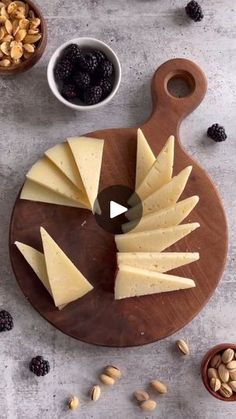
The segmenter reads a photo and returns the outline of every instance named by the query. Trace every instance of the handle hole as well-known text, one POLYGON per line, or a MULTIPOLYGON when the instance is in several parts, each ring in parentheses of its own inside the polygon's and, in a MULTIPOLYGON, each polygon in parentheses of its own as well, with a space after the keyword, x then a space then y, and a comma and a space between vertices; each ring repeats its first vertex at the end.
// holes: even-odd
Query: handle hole
POLYGON ((167 77, 166 82, 166 89, 167 93, 171 96, 179 99, 184 98, 190 96, 194 92, 196 85, 195 81, 192 75, 189 73, 185 71, 179 71, 171 74, 167 77))

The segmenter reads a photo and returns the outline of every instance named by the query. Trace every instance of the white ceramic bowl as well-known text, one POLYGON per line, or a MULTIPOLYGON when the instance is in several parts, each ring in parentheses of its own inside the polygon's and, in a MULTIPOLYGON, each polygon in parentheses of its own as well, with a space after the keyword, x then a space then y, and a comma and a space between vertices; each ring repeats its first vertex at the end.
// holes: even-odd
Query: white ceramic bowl
POLYGON ((65 105, 75 110, 82 111, 92 110, 97 109, 109 103, 116 93, 119 87, 121 80, 121 66, 118 58, 115 52, 107 45, 103 42, 94 38, 82 37, 70 40, 61 45, 54 53, 51 58, 48 65, 47 72, 47 77, 49 86, 52 92, 59 101, 65 105), (57 60, 65 48, 72 43, 78 44, 82 48, 89 48, 101 50, 114 65, 114 79, 113 88, 110 94, 102 101, 97 104, 93 105, 86 105, 77 99, 75 104, 67 100, 60 94, 57 83, 54 76, 54 70, 57 60))

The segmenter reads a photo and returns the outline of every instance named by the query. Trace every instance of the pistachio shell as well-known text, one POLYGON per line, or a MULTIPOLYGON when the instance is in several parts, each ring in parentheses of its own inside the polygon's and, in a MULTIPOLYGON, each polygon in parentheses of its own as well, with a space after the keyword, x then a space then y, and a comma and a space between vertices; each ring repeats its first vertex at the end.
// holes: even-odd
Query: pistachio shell
POLYGON ((10 66, 11 62, 9 59, 4 59, 0 61, 0 67, 6 67, 10 66))
POLYGON ((23 41, 26 36, 27 32, 26 29, 19 29, 17 33, 16 34, 15 39, 18 43, 19 42, 23 41))

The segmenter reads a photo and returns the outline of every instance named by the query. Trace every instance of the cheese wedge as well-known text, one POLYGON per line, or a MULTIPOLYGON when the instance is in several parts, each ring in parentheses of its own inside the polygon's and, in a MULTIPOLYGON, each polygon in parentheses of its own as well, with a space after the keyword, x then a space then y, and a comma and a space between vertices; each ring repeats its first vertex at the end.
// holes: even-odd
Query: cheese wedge
POLYGON ((117 253, 117 262, 118 266, 123 265, 131 266, 134 268, 145 269, 149 271, 153 271, 160 272, 164 273, 176 268, 186 265, 199 260, 199 253, 177 252, 150 253, 146 252, 147 253, 117 253))
POLYGON ((42 226, 40 229, 42 239, 48 277, 54 300, 56 306, 67 304, 80 298, 93 289, 93 287, 65 254, 42 226))
POLYGON ((27 174, 26 178, 39 184, 51 190, 64 197, 68 198, 73 201, 81 203, 86 206, 87 204, 87 199, 83 192, 79 191, 72 183, 47 157, 43 157, 34 164, 27 174))
POLYGON ((53 191, 30 180, 31 179, 26 179, 25 183, 22 189, 20 197, 22 199, 29 200, 33 201, 59 205, 71 207, 83 208, 87 208, 84 205, 80 203, 69 199, 64 196, 60 195, 53 191))
POLYGON ((135 189, 137 189, 144 179, 155 161, 155 156, 150 147, 141 129, 138 129, 137 134, 137 146, 136 167, 136 182, 135 189))
POLYGON ((191 279, 165 274, 144 269, 139 269, 124 265, 120 265, 116 278, 115 285, 115 300, 118 300, 131 297, 149 295, 159 293, 174 291, 192 288, 196 286, 194 281, 191 279))
POLYGON ((128 202, 131 207, 137 204, 137 194, 141 200, 143 200, 166 184, 171 180, 173 171, 174 153, 174 136, 170 136, 165 145, 157 157, 156 160, 152 166, 144 179, 138 187, 134 195, 132 195, 128 202))
POLYGON ((140 207, 142 204, 143 210, 143 215, 149 214, 162 209, 171 207, 177 202, 183 191, 185 187, 192 169, 191 165, 180 172, 177 176, 173 177, 171 181, 146 198, 142 203, 137 205, 129 210, 126 214, 126 218, 129 220, 136 220, 140 212, 140 207))
POLYGON ((151 230, 159 228, 173 227, 181 223, 190 213, 199 201, 199 196, 193 196, 191 197, 179 202, 172 207, 155 212, 142 217, 138 225, 136 221, 131 221, 126 223, 122 225, 122 230, 124 233, 129 232, 135 232, 151 230))
POLYGON ((115 238, 116 245, 119 252, 161 252, 189 234, 200 226, 199 223, 190 223, 173 227, 165 228, 142 232, 125 234, 116 235, 115 238))
POLYGON ((90 203, 90 207, 93 208, 93 206, 98 194, 99 184, 101 171, 103 151, 104 144, 104 140, 97 139, 84 137, 77 137, 73 138, 68 138, 68 142, 75 160, 78 169, 87 195, 90 203))
POLYGON ((45 154, 61 171, 76 187, 82 191, 84 190, 83 183, 79 172, 70 148, 68 143, 58 144, 45 152, 45 154))

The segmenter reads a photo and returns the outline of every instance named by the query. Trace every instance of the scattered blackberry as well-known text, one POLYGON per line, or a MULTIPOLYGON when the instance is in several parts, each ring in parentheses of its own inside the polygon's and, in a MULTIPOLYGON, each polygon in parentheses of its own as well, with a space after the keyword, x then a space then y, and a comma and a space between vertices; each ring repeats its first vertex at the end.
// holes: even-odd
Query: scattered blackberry
POLYGON ((81 56, 81 57, 78 62, 78 64, 81 70, 82 70, 85 72, 92 73, 96 70, 98 65, 98 61, 95 55, 89 52, 81 56))
POLYGON ((98 63, 99 64, 103 61, 107 60, 106 59, 106 56, 105 55, 102 51, 98 50, 92 50, 92 52, 91 50, 92 54, 96 56, 98 63))
POLYGON ((103 92, 101 87, 99 86, 95 86, 88 88, 84 93, 84 102, 88 105, 92 105, 97 104, 101 100, 103 92))
POLYGON ((198 22, 202 20, 204 16, 202 9, 198 2, 194 0, 193 0, 189 2, 185 8, 186 13, 193 21, 198 22))
POLYGON ((217 124, 214 124, 210 127, 209 127, 207 131, 207 135, 216 142, 220 142, 225 141, 227 137, 224 127, 216 123, 217 124))
POLYGON ((74 75, 74 82, 77 88, 83 90, 84 90, 89 87, 90 83, 90 75, 87 73, 79 72, 74 75))
POLYGON ((76 87, 72 84, 65 84, 62 88, 61 93, 63 97, 70 100, 76 98, 77 96, 77 91, 76 87))
POLYGON ((108 60, 104 60, 100 65, 98 71, 102 78, 110 78, 112 76, 113 72, 113 64, 108 60))
POLYGON ((102 98, 106 98, 110 93, 112 90, 112 84, 110 80, 106 79, 101 79, 100 83, 99 84, 99 85, 102 89, 103 95, 102 93, 102 98))
POLYGON ((70 77, 72 73, 73 69, 73 65, 69 60, 65 59, 66 60, 61 60, 57 62, 55 69, 55 76, 57 80, 62 81, 67 81, 70 77))
POLYGON ((64 59, 68 60, 72 63, 76 63, 80 58, 82 54, 82 52, 80 48, 77 44, 69 44, 64 51, 63 56, 64 59))
POLYGON ((14 324, 13 323, 13 319, 10 313, 4 310, 0 311, 0 332, 9 331, 13 328, 14 324))
POLYGON ((50 370, 50 366, 48 361, 44 360, 45 359, 41 356, 37 356, 31 360, 29 367, 31 372, 38 376, 44 376, 48 374, 50 370))

